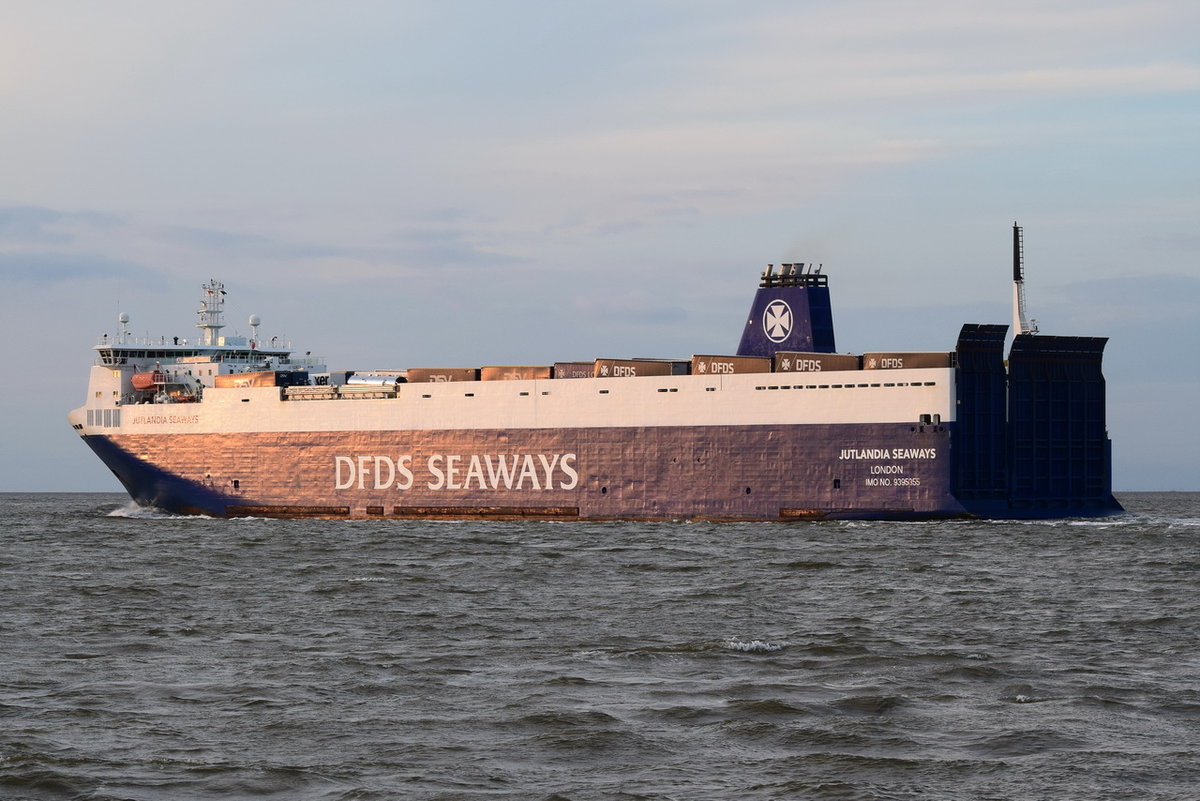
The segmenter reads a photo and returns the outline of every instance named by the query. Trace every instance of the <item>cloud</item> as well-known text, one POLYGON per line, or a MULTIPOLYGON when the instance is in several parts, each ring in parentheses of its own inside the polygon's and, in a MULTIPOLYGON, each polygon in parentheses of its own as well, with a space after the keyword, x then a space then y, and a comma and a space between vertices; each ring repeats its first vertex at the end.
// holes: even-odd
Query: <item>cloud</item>
POLYGON ((136 280, 145 284, 162 286, 159 275, 139 264, 94 254, 57 252, 0 252, 0 280, 45 286, 78 281, 102 280, 115 278, 136 280))
POLYGON ((90 211, 65 211, 30 205, 0 206, 0 279, 45 287, 72 281, 118 278, 154 282, 157 276, 136 259, 111 255, 111 250, 101 244, 108 236, 119 235, 126 223, 114 215, 90 211))
POLYGON ((45 228, 59 222, 65 216, 60 212, 32 206, 14 206, 0 208, 0 234, 5 237, 40 238, 45 236, 45 228))
POLYGON ((642 105, 688 120, 735 113, 760 122, 802 116, 836 125, 837 121, 871 119, 882 115, 1014 101, 1027 102, 1082 93, 1105 95, 1192 91, 1200 87, 1200 73, 1187 32, 1200 26, 1200 12, 1178 3, 1114 3, 1064 7, 1044 3, 900 2, 874 0, 831 4, 796 4, 759 14, 719 20, 706 30, 691 26, 666 33, 663 50, 677 54, 668 82, 651 87, 641 98, 642 105), (702 39, 703 48, 681 46, 702 39))
POLYGON ((389 231, 372 233, 366 243, 341 243, 330 233, 298 232, 291 226, 260 222, 267 233, 225 228, 162 224, 135 217, 125 219, 93 212, 69 212, 37 206, 0 206, 0 276, 16 281, 50 284, 71 280, 117 277, 144 279, 152 275, 212 273, 239 274, 250 283, 276 281, 283 274, 291 281, 322 284, 430 277, 469 270, 477 274, 526 262, 489 241, 486 227, 465 212, 447 209, 398 221, 389 231))
MULTIPOLYGON (((1079 9, 1033 4, 851 2, 778 6, 727 16, 711 10, 650 35, 639 61, 648 74, 616 94, 602 92, 552 117, 547 125, 517 138, 485 141, 468 167, 476 177, 477 202, 489 203, 502 185, 518 188, 501 213, 517 229, 528 220, 552 220, 543 230, 577 237, 697 224, 712 217, 754 214, 784 206, 798 207, 854 184, 863 174, 1031 143, 1077 141, 1099 121, 1064 120, 1054 113, 1009 113, 1048 103, 1114 99, 1200 90, 1200 70, 1187 39, 1175 32, 1181 11, 1177 4, 1110 4, 1079 9), (680 204, 681 192, 700 199, 680 204)), ((1131 123, 1107 105, 1102 113, 1110 138, 1131 123)))
POLYGON ((246 231, 230 213, 217 215, 216 223, 226 222, 230 227, 139 224, 138 235, 161 246, 187 255, 188 261, 214 261, 235 265, 256 265, 257 273, 285 269, 293 280, 303 279, 319 283, 380 279, 400 275, 417 278, 428 272, 464 269, 478 270, 527 263, 521 255, 507 251, 488 220, 462 207, 442 207, 397 213, 386 225, 374 218, 365 219, 352 215, 315 224, 308 217, 259 218, 257 231, 246 231))
POLYGON ((576 237, 643 229, 692 225, 715 216, 752 214, 769 209, 805 205, 827 192, 837 190, 862 171, 911 163, 949 152, 951 145, 932 139, 903 139, 888 136, 870 127, 849 131, 807 121, 773 124, 733 120, 690 124, 643 125, 540 136, 494 146, 488 160, 505 165, 505 172, 484 179, 489 186, 507 184, 513 197, 504 211, 505 223, 519 228, 523 223, 545 232, 576 237))
POLYGON ((30 242, 47 243, 65 243, 74 241, 81 232, 114 227, 119 224, 119 219, 112 215, 95 212, 67 212, 35 206, 20 205, 0 207, 0 246, 11 246, 16 243, 30 242))

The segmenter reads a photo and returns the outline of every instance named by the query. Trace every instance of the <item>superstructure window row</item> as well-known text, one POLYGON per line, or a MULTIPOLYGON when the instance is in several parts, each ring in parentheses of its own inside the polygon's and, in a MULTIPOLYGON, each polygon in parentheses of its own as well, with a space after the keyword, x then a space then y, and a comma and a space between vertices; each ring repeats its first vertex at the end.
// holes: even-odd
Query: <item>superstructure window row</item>
POLYGON ((845 384, 797 385, 764 385, 756 386, 754 390, 761 390, 842 389, 893 387, 901 387, 936 386, 937 382, 929 381, 927 382, 904 382, 845 384))

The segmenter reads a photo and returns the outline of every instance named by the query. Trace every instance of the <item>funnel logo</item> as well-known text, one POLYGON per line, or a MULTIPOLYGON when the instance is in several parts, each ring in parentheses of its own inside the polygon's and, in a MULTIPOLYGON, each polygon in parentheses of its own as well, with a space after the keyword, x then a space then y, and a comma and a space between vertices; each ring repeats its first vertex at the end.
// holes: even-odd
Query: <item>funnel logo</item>
POLYGON ((769 304, 765 311, 762 323, 765 335, 773 342, 780 343, 787 339, 792 332, 793 322, 792 310, 786 302, 780 299, 776 299, 769 304))

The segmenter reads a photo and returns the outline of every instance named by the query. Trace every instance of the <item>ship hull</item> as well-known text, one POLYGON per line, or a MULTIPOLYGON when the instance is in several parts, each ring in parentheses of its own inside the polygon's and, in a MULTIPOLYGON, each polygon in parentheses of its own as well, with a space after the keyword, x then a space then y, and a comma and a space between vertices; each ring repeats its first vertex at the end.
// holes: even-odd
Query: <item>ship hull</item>
POLYGON ((553 518, 668 520, 923 519, 971 516, 951 492, 951 426, 889 424, 612 427, 584 429, 513 429, 89 435, 86 441, 121 481, 136 502, 170 511, 225 516, 310 517, 553 518))

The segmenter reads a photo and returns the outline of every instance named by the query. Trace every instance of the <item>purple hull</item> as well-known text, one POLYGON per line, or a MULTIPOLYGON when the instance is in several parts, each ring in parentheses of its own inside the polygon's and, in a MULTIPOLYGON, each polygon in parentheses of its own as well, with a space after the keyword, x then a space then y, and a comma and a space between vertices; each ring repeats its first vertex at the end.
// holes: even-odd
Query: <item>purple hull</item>
POLYGON ((951 427, 896 424, 812 426, 676 427, 535 430, 421 431, 87 437, 87 441, 119 478, 136 501, 170 510, 225 516, 412 517, 567 517, 593 519, 666 519, 771 520, 869 517, 906 519, 969 515, 951 492, 951 427))

